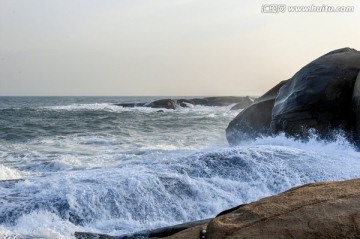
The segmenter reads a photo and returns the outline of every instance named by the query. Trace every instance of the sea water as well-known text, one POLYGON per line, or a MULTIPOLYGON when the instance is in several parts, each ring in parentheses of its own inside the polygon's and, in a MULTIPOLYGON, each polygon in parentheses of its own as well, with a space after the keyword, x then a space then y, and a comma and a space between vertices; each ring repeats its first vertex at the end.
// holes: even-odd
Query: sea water
POLYGON ((81 231, 119 235, 212 217, 228 208, 282 192, 292 187, 319 181, 343 180, 360 177, 360 154, 340 135, 332 142, 318 140, 315 136, 305 143, 281 135, 251 140, 235 147, 228 146, 225 136, 225 129, 230 121, 242 110, 230 111, 231 106, 219 107, 191 106, 187 108, 178 107, 174 110, 163 110, 140 107, 126 108, 115 106, 114 103, 149 102, 160 97, 0 97, 0 238, 74 238, 74 231, 81 231))

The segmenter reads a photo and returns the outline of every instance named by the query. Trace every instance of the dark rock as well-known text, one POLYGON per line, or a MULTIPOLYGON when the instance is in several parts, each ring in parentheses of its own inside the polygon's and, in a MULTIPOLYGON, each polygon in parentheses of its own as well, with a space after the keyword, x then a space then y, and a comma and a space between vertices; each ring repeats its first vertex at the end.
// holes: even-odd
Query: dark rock
POLYGON ((240 112, 229 124, 226 130, 226 136, 229 144, 234 145, 244 140, 251 138, 255 138, 264 135, 269 135, 270 131, 271 115, 274 103, 279 90, 287 81, 282 81, 259 98, 251 105, 247 108, 240 112))
POLYGON ((355 81, 360 69, 360 52, 349 48, 343 48, 329 53, 315 60, 304 67, 299 71, 281 88, 277 97, 272 111, 271 128, 273 133, 285 132, 288 135, 303 138, 307 137, 310 129, 314 129, 319 136, 326 138, 332 135, 333 129, 340 129, 350 133, 353 129, 354 123, 354 116, 352 108, 352 97, 355 81))
POLYGON ((360 73, 359 73, 356 80, 353 92, 352 101, 353 109, 355 117, 354 132, 354 139, 357 143, 357 145, 360 145, 360 73))
POLYGON ((165 111, 163 110, 159 110, 155 112, 159 113, 163 113, 165 111))
POLYGON ((154 108, 160 108, 171 109, 175 109, 176 107, 176 100, 168 99, 160 99, 162 100, 157 100, 152 102, 148 104, 146 104, 143 106, 154 108))
POLYGON ((243 109, 251 105, 254 101, 253 99, 248 96, 246 97, 244 97, 240 102, 233 106, 230 110, 236 110, 243 109))
POLYGON ((102 234, 91 233, 83 232, 76 232, 74 236, 78 239, 131 239, 158 238, 162 238, 167 237, 184 230, 191 228, 200 226, 208 223, 211 219, 205 219, 203 220, 188 222, 172 226, 160 228, 152 230, 147 230, 134 233, 129 235, 115 236, 110 236, 102 234))
POLYGON ((360 52, 350 48, 342 48, 328 53, 313 61, 304 67, 286 82, 282 82, 266 93, 261 97, 255 100, 254 104, 244 110, 231 122, 226 130, 226 135, 230 144, 234 144, 248 138, 254 138, 264 135, 276 134, 282 132, 289 136, 305 139, 313 132, 321 138, 329 139, 335 136, 334 132, 343 131, 348 139, 352 140, 354 137, 360 143, 360 81, 354 89, 355 82, 360 71, 360 52))
POLYGON ((278 94, 280 89, 289 81, 287 80, 283 80, 285 81, 282 81, 275 86, 269 90, 264 94, 262 96, 255 99, 255 103, 258 102, 266 101, 268 100, 272 100, 276 98, 278 94))
POLYGON ((247 97, 239 97, 230 96, 226 97, 207 97, 203 98, 183 99, 164 99, 158 100, 148 103, 128 103, 114 104, 114 105, 128 108, 137 107, 146 107, 157 108, 174 109, 178 106, 183 107, 189 107, 189 105, 193 105, 216 106, 226 106, 237 103, 239 104, 238 108, 239 107, 243 108, 248 106, 254 101, 250 97, 246 96, 247 97))
POLYGON ((195 102, 193 100, 189 99, 178 99, 177 102, 178 105, 182 107, 189 107, 189 103, 191 105, 195 105, 195 102))
POLYGON ((84 232, 75 232, 75 235, 74 235, 76 239, 117 239, 117 237, 115 237, 103 234, 90 233, 84 232))
POLYGON ((120 106, 121 106, 125 108, 128 108, 141 107, 145 106, 146 103, 123 103, 119 104, 115 104, 113 105, 120 106))

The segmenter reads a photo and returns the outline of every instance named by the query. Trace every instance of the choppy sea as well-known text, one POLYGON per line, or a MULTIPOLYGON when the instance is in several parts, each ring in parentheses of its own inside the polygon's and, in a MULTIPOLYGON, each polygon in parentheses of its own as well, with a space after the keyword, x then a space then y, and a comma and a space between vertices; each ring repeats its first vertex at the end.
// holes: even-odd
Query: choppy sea
POLYGON ((340 135, 335 141, 328 142, 319 140, 314 136, 307 142, 300 142, 282 135, 249 141, 235 147, 228 146, 225 136, 225 127, 240 111, 230 111, 230 107, 213 107, 197 106, 160 111, 149 108, 122 108, 112 103, 147 102, 160 97, 0 97, 0 238, 74 238, 74 231, 83 231, 118 235, 212 217, 228 208, 282 192, 292 187, 312 182, 350 179, 360 177, 360 153, 340 135))

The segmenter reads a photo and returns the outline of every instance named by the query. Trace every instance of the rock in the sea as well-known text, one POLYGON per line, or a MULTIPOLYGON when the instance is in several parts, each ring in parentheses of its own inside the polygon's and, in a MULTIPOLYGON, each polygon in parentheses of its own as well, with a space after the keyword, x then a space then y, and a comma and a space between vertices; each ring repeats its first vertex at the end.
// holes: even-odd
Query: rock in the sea
POLYGON ((114 105, 119 106, 126 108, 142 107, 145 106, 146 103, 122 103, 118 104, 114 104, 114 105))
POLYGON ((162 100, 157 100, 152 102, 148 104, 146 104, 143 106, 154 108, 160 108, 171 109, 175 109, 176 107, 176 100, 168 99, 160 99, 162 100))
POLYGON ((307 136, 309 129, 314 129, 318 135, 325 138, 332 135, 332 129, 340 129, 350 133, 353 129, 354 123, 354 116, 352 108, 352 97, 355 81, 360 69, 360 52, 350 48, 345 48, 333 51, 315 60, 304 67, 293 76, 280 90, 275 102, 272 112, 271 128, 274 133, 284 132, 288 135, 302 138, 307 136))
POLYGON ((233 145, 245 139, 252 139, 264 135, 273 135, 283 132, 289 136, 305 139, 313 132, 317 134, 320 138, 331 138, 336 135, 334 132, 342 131, 348 139, 357 138, 360 146, 360 81, 354 89, 355 82, 360 71, 360 52, 354 49, 348 48, 343 48, 328 53, 313 61, 297 72, 291 79, 276 86, 261 97, 255 100, 254 104, 244 110, 231 122, 226 130, 226 135, 229 143, 233 145))
POLYGON ((162 99, 147 103, 125 103, 115 104, 116 106, 120 106, 128 108, 137 107, 163 108, 168 109, 174 109, 178 106, 183 107, 188 107, 191 105, 215 106, 227 106, 233 104, 238 104, 237 107, 244 108, 250 105, 253 101, 249 96, 243 97, 225 96, 223 97, 207 97, 203 98, 183 99, 162 99))
POLYGON ((255 102, 247 108, 240 112, 229 124, 226 130, 226 136, 229 144, 234 145, 244 140, 258 137, 262 135, 267 135, 270 133, 271 113, 274 105, 275 99, 280 89, 288 81, 282 81, 259 98, 255 100, 255 102))

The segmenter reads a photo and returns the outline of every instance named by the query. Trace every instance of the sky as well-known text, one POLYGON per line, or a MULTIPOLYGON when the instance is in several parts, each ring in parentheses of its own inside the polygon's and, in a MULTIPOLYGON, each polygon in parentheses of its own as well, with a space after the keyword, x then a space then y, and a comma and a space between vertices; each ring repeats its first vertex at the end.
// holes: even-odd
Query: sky
POLYGON ((37 96, 95 95, 108 96, 189 96, 232 95, 260 95, 281 81, 290 78, 302 67, 316 58, 332 50, 344 47, 360 48, 360 2, 352 0, 337 1, 329 0, 298 1, 292 0, 283 1, 253 0, 174 0, 0 0, 0 96, 37 96), (283 4, 290 6, 328 5, 333 6, 354 6, 355 11, 351 13, 315 13, 303 12, 265 13, 261 11, 264 4, 283 4))

